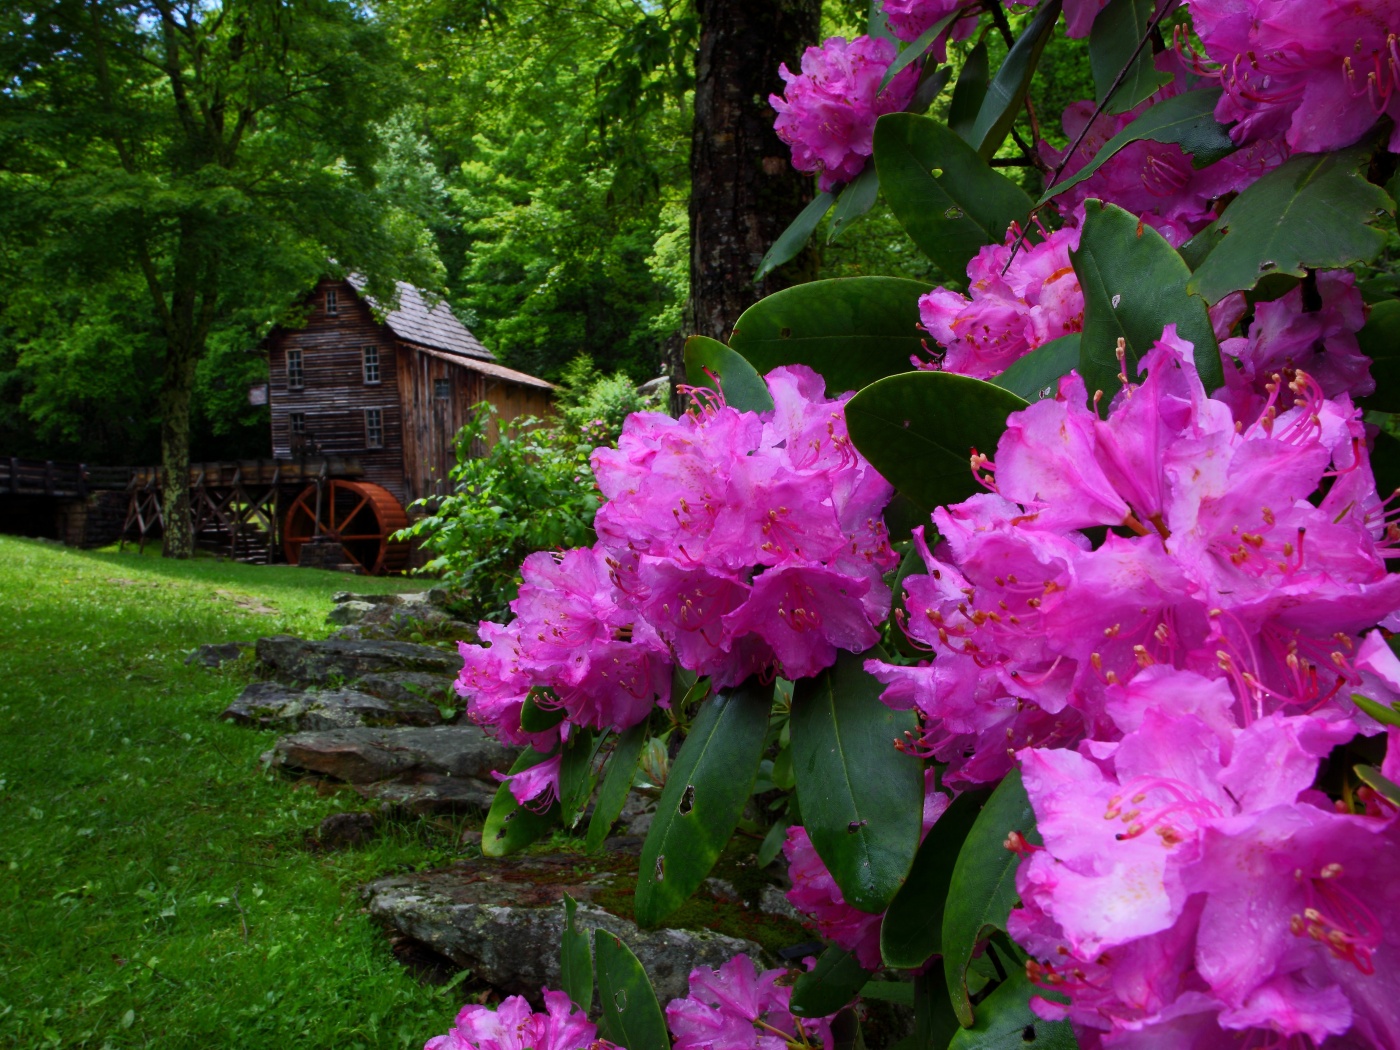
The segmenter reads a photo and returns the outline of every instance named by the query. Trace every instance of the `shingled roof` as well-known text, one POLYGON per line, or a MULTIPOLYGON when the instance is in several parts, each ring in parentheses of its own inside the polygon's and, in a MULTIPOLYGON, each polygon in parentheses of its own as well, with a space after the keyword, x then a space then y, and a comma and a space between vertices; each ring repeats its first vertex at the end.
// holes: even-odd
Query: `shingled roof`
MULTIPOLYGON (((421 291, 407 282, 396 282, 399 300, 398 307, 382 319, 399 340, 481 361, 493 362, 497 359, 455 316, 444 300, 430 306, 421 291)), ((363 295, 365 279, 356 273, 347 278, 354 288, 363 295)), ((369 296, 363 296, 378 311, 378 304, 369 296)))

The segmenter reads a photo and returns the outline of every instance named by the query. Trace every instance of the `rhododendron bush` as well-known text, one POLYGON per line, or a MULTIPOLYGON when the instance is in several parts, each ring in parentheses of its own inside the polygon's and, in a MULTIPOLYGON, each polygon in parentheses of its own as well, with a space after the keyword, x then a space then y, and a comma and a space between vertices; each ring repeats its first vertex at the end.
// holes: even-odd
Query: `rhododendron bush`
POLYGON ((571 904, 560 961, 564 991, 547 993, 542 1014, 521 1000, 468 1009, 431 1047, 813 1048, 858 1045, 862 990, 914 1006, 906 1047, 1400 1047, 1400 571, 1400 459, 1389 413, 1400 408, 1400 283, 1393 272, 1400 4, 1325 0, 1047 0, 1021 5, 883 0, 866 36, 811 47, 771 101, 794 165, 817 178, 817 198, 763 261, 767 270, 795 256, 832 206, 848 225, 879 195, 945 278, 937 287, 881 276, 805 283, 760 301, 740 318, 727 344, 696 336, 687 343, 690 407, 679 419, 639 412, 591 462, 602 498, 591 547, 530 556, 508 621, 482 624, 457 684, 470 717, 524 752, 503 780, 482 834, 487 854, 511 853, 561 825, 598 849, 637 778, 660 792, 635 885, 635 919, 659 926, 702 885, 726 847, 785 869, 789 900, 826 947, 787 970, 742 957, 691 974, 689 995, 662 1007, 629 949, 608 932, 579 930, 571 904), (1050 35, 1085 39, 1097 95, 1049 115, 1026 92, 1050 35), (1006 37, 1001 67, 976 75, 988 34, 1006 37), (1067 134, 1062 146, 1034 138, 1052 116, 1067 134), (1032 191, 1003 172, 1018 163, 1034 173, 1032 191))

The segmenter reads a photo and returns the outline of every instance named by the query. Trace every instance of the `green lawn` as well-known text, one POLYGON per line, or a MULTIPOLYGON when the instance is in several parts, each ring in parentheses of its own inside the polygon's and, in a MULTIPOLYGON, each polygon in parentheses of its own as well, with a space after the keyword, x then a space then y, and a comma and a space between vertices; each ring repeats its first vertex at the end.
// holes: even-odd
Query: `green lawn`
POLYGON ((324 797, 262 772, 257 760, 275 736, 219 722, 216 715, 243 686, 247 672, 185 667, 184 655, 198 643, 243 640, 281 631, 323 638, 331 593, 344 589, 387 591, 421 588, 414 582, 357 578, 320 571, 80 551, 0 535, 0 1047, 316 1048, 413 1047, 446 1028, 458 1004, 453 993, 421 986, 395 962, 382 934, 362 914, 356 886, 377 874, 443 862, 455 852, 453 828, 416 822, 393 827, 364 849, 326 854, 306 848, 306 834, 328 813, 362 806, 356 795, 324 797))

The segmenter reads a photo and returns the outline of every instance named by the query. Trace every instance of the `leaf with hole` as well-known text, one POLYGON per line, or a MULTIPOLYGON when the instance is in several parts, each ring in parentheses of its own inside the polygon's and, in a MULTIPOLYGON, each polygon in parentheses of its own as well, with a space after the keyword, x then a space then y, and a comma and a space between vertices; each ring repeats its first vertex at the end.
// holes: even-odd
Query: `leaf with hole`
POLYGON ((1031 22, 1012 46, 990 83, 968 136, 968 141, 986 160, 995 156, 1017 119, 1041 53, 1050 36, 1061 9, 1061 0, 1050 0, 1041 4, 1031 22))
POLYGON ((901 278, 859 277, 816 281, 789 288, 760 300, 740 316, 731 339, 731 346, 763 374, 780 365, 804 364, 824 376, 828 397, 859 388, 883 376, 910 369, 910 356, 921 350, 923 332, 919 327, 918 298, 929 290, 927 285, 901 278))
POLYGON ((1089 59, 1095 85, 1095 100, 1102 102, 1115 82, 1119 85, 1104 110, 1111 114, 1125 113, 1149 97, 1164 84, 1171 81, 1172 75, 1155 70, 1153 49, 1148 39, 1150 26, 1157 9, 1157 0, 1110 0, 1093 21, 1089 39, 1089 59))
POLYGON ((835 194, 824 191, 818 194, 780 235, 764 256, 752 280, 757 282, 801 253, 810 241, 812 235, 835 202, 835 194))
POLYGON ((923 794, 922 762, 915 756, 895 749, 894 743, 918 728, 913 711, 894 711, 878 699, 884 687, 863 668, 865 659, 885 657, 878 647, 861 656, 841 651, 835 664, 820 675, 796 682, 791 717, 793 764, 804 825, 814 847, 851 906, 874 913, 885 909, 907 875, 919 842, 923 794))
POLYGON ((1018 899, 1014 880, 1019 856, 1004 846, 1010 832, 1018 831, 1034 844, 1041 844, 1032 810, 1018 770, 1014 770, 1003 779, 980 812, 960 850, 950 880, 943 918, 941 941, 944 972, 952 1004, 962 1026, 971 1027, 975 1021, 965 976, 978 944, 993 931, 1005 929, 1007 918, 1018 899))
MULTIPOLYGON (((551 831, 559 820, 560 806, 556 800, 543 814, 519 805, 509 790, 509 782, 503 782, 498 789, 483 825, 482 834, 482 853, 490 857, 500 857, 519 851, 551 831)), ((511 766, 509 773, 517 773, 551 759, 554 754, 542 754, 531 748, 526 748, 511 766)))
POLYGON ((1006 980, 996 987, 989 996, 976 1006, 976 1023, 955 1033, 947 1050, 1077 1050, 1078 1045, 1069 1021, 1047 1021, 1036 1015, 1030 1007, 1031 996, 1037 995, 1054 1000, 1059 998, 1053 993, 1046 993, 1032 985, 1022 969, 1012 968, 1006 980))
POLYGON ((1073 186, 1089 178, 1122 149, 1134 142, 1147 140, 1180 145, 1192 158, 1194 167, 1201 168, 1219 160, 1237 150, 1225 127, 1215 120, 1214 110, 1222 92, 1219 88, 1190 91, 1156 103, 1101 147, 1090 162, 1073 175, 1048 188, 1036 203, 1038 207, 1073 186))
POLYGON ((619 737, 608 761, 608 765, 586 833, 585 846, 590 852, 601 848, 612 826, 619 818, 627 798, 647 731, 647 725, 645 721, 627 730, 619 737))
POLYGON ((649 979, 633 952, 616 936, 601 929, 594 932, 595 962, 600 1006, 599 1031, 604 1038, 628 1050, 670 1050, 670 1042, 663 1014, 649 979))
POLYGON ((861 967, 854 954, 833 945, 826 948, 818 958, 813 969, 800 975, 794 986, 790 1007, 792 1014, 803 1017, 823 1017, 834 1013, 852 1001, 873 974, 861 967))
POLYGON ((1031 402, 1054 396, 1057 392, 1059 379, 1078 367, 1081 350, 1079 333, 1061 337, 1043 344, 1017 360, 999 375, 992 377, 988 381, 1031 402))
POLYGON ((1011 223, 1024 221, 1031 208, 1031 199, 1018 185, 989 166, 968 143, 937 119, 897 112, 878 118, 874 138, 874 155, 882 191, 898 221, 918 247, 955 283, 964 283, 968 263, 984 245, 1002 242, 1011 223))
POLYGON ((1224 382, 1219 349, 1203 299, 1186 291, 1191 274, 1182 258, 1157 231, 1119 207, 1090 199, 1086 204, 1079 249, 1070 256, 1085 299, 1084 325, 1080 338, 1079 372, 1091 397, 1097 389, 1106 393, 1101 405, 1103 412, 1120 386, 1118 378, 1122 367, 1116 356, 1117 338, 1125 339, 1127 376, 1136 381, 1139 361, 1161 337, 1166 324, 1176 324, 1177 336, 1192 343, 1197 371, 1207 392, 1220 387, 1224 382))
POLYGON ((752 677, 733 689, 720 691, 703 704, 672 766, 642 849, 634 908, 637 921, 644 926, 656 926, 684 903, 706 878, 733 833, 756 780, 766 735, 773 691, 752 677))
POLYGON ((970 468, 972 450, 992 456, 1010 413, 1026 408, 1027 402, 1013 393, 980 380, 944 372, 911 372, 878 381, 860 391, 846 406, 847 430, 857 449, 906 497, 926 516, 936 507, 959 502, 982 490, 970 468))
POLYGON ((685 341, 684 356, 688 383, 692 386, 722 390, 726 403, 742 411, 766 412, 773 410, 774 404, 766 383, 746 358, 721 342, 705 336, 691 336, 685 341))
POLYGON ((1307 268, 1322 269, 1343 267, 1375 258, 1385 243, 1385 234, 1374 224, 1394 211, 1394 203, 1383 189, 1368 182, 1361 171, 1371 155, 1368 148, 1359 148, 1334 153, 1297 155, 1251 184, 1227 206, 1220 218, 1208 228, 1219 240, 1195 269, 1187 288, 1213 305, 1232 292, 1253 288, 1260 279, 1275 272, 1302 276, 1307 268))
POLYGON ((565 927, 562 937, 560 961, 561 969, 561 988, 584 1014, 590 1011, 593 997, 593 965, 588 935, 577 928, 576 920, 577 902, 566 892, 563 898, 565 913, 565 927))

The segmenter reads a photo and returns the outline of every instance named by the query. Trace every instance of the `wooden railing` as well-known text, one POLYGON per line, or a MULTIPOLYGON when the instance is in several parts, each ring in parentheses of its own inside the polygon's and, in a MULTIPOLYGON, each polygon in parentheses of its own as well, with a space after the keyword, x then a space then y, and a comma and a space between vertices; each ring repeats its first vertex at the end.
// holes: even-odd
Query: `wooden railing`
POLYGON ((127 489, 132 476, 132 468, 93 466, 85 464, 21 459, 16 457, 0 457, 0 495, 33 495, 63 498, 82 498, 95 489, 127 489))

